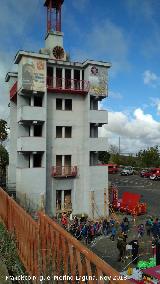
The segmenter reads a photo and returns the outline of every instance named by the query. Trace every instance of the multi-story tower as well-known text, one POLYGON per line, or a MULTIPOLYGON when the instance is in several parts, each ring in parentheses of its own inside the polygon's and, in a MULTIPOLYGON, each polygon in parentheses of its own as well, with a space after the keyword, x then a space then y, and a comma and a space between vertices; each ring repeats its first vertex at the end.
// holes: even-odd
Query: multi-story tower
POLYGON ((61 31, 61 7, 64 0, 46 0, 44 4, 47 8, 47 34, 45 40, 45 48, 41 49, 39 53, 19 51, 15 58, 15 63, 18 64, 18 73, 8 73, 5 80, 9 82, 10 92, 10 144, 9 183, 16 183, 16 192, 19 199, 25 194, 31 202, 32 206, 38 206, 40 203, 41 195, 45 193, 46 207, 47 213, 54 215, 62 210, 71 210, 74 214, 85 213, 91 216, 108 214, 108 172, 106 167, 98 166, 98 152, 107 150, 107 139, 98 137, 99 127, 108 122, 108 116, 107 111, 98 109, 98 102, 107 97, 108 79, 108 71, 111 63, 88 60, 82 63, 76 62, 71 62, 63 47, 63 34, 61 31), (56 21, 54 26, 54 15, 56 15, 56 21))

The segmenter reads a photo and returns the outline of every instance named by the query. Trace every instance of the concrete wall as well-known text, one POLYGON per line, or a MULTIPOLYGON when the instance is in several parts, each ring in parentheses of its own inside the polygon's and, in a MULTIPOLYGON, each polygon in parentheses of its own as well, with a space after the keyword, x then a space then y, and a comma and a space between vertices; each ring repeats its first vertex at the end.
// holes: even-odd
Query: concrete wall
POLYGON ((18 110, 17 117, 17 121, 35 121, 33 120, 38 121, 45 121, 46 108, 42 107, 28 106, 27 105, 20 107, 18 110))
MULTIPOLYGON (((94 166, 90 167, 90 191, 94 191, 95 209, 94 211, 95 217, 105 216, 108 216, 109 214, 108 199, 108 167, 104 166, 94 166), (106 198, 107 206, 107 210, 103 210, 105 209, 104 200, 104 192, 106 192, 106 198)), ((91 205, 90 207, 90 214, 92 217, 92 207, 91 205)), ((90 201, 90 206, 91 204, 91 202, 90 201)))
MULTIPOLYGON (((85 142, 84 144, 85 135, 84 131, 85 109, 85 97, 83 96, 70 95, 58 94, 48 94, 47 99, 48 99, 47 124, 47 167, 48 165, 47 173, 51 172, 51 167, 56 165, 56 155, 72 155, 72 166, 78 166, 78 174, 80 171, 84 164, 84 160, 85 156, 84 148, 85 142), (68 111, 56 110, 56 98, 68 99, 72 99, 72 111, 68 111), (56 138, 56 126, 72 126, 72 138, 56 138)), ((66 179, 55 181, 48 173, 47 181, 47 188, 48 194, 50 198, 48 196, 48 206, 52 212, 55 207, 56 203, 55 196, 55 192, 60 188, 71 189, 74 191, 74 184, 79 184, 78 188, 79 187, 84 188, 83 183, 83 179, 78 178, 74 181, 68 182, 68 180, 66 179), (52 199, 52 204, 50 203, 52 199)), ((79 200, 82 199, 80 190, 78 194, 79 200)), ((89 126, 86 127, 89 129, 89 126)))
POLYGON ((8 176, 8 184, 12 185, 15 184, 16 184, 16 174, 17 156, 17 122, 17 104, 12 101, 10 101, 10 121, 9 125, 10 129, 9 140, 9 159, 8 176))
POLYGON ((26 196, 27 199, 30 204, 31 209, 38 209, 36 208, 40 207, 41 197, 44 193, 45 196, 46 182, 46 176, 45 169, 43 168, 22 168, 24 169, 17 168, 16 175, 17 173, 17 188, 16 186, 17 193, 17 197, 21 200, 23 201, 23 196, 26 196))
MULTIPOLYGON (((41 91, 44 89, 43 100, 43 107, 34 107, 34 95, 36 91, 39 92, 39 90, 35 90, 35 92, 29 92, 22 90, 17 94, 17 106, 16 119, 15 123, 18 129, 18 138, 16 142, 16 147, 18 159, 16 174, 16 184, 17 196, 20 200, 20 201, 24 199, 24 195, 29 201, 32 208, 38 208, 40 204, 42 194, 46 194, 46 122, 46 83, 46 68, 45 66, 44 83, 44 88, 41 87, 41 91), (42 133, 42 137, 33 137, 33 129, 34 125, 33 121, 39 120, 43 124, 42 133), (42 152, 42 166, 38 168, 33 168, 33 152, 42 152), (28 163, 30 158, 30 164, 28 163), (19 120, 21 123, 19 124, 19 120)), ((19 64, 18 83, 18 87, 22 86, 21 60, 19 64)), ((35 87, 39 87, 38 83, 35 87)))
MULTIPOLYGON (((105 138, 90 138, 90 123, 107 123, 108 119, 107 111, 90 110, 90 95, 62 94, 48 93, 47 98, 47 189, 47 203, 48 213, 53 215, 55 213, 56 205, 56 190, 72 190, 72 196, 73 214, 85 213, 91 216, 92 213, 90 203, 91 202, 90 193, 93 187, 94 187, 96 201, 99 207, 100 214, 103 213, 101 208, 103 202, 103 212, 104 210, 104 188, 108 187, 108 178, 107 173, 103 168, 95 167, 90 167, 90 151, 106 151, 108 144, 108 140, 105 138), (57 179, 50 176, 51 166, 56 166, 56 155, 72 155, 72 166, 78 166, 78 173, 76 178, 65 178, 57 179), (72 138, 56 138, 56 126, 72 126, 72 138), (56 98, 67 99, 72 99, 72 111, 56 110, 56 98), (98 182, 96 178, 98 175, 98 182)), ((90 68, 88 68, 85 77, 89 76, 90 68)))

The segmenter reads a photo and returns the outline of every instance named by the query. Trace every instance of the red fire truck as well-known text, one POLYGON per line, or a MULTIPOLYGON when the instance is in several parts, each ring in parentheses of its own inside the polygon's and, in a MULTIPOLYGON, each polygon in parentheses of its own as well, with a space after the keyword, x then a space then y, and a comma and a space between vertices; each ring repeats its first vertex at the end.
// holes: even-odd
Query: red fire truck
POLYGON ((141 195, 130 192, 124 192, 121 199, 118 198, 118 188, 114 186, 111 186, 110 191, 110 204, 113 208, 114 210, 118 210, 122 212, 125 212, 132 215, 138 215, 145 214, 147 210, 147 204, 145 203, 140 202, 141 195))
POLYGON ((109 174, 113 174, 118 172, 118 165, 117 164, 113 164, 109 163, 111 164, 107 164, 108 168, 108 172, 109 174))

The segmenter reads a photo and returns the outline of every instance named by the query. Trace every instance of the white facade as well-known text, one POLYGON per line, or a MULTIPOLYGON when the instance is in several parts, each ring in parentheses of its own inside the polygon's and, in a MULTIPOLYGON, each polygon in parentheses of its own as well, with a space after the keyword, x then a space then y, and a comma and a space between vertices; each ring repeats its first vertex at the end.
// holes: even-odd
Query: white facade
POLYGON ((44 193, 46 202, 46 212, 50 215, 54 215, 58 212, 70 210, 71 208, 73 214, 86 214, 91 217, 108 215, 108 168, 103 166, 98 166, 98 151, 107 151, 107 139, 103 137, 98 137, 98 128, 104 124, 108 123, 108 115, 107 111, 98 109, 98 102, 107 97, 108 87, 108 69, 111 65, 109 63, 93 61, 87 61, 80 63, 67 61, 65 51, 62 60, 55 60, 52 54, 52 48, 59 46, 63 49, 63 34, 54 32, 49 34, 46 38, 46 43, 45 48, 38 53, 33 53, 20 51, 16 56, 15 63, 18 64, 18 71, 17 75, 10 73, 7 74, 6 80, 10 85, 10 90, 13 83, 17 81, 17 88, 11 90, 10 118, 10 148, 9 181, 16 183, 17 196, 21 199, 23 195, 27 196, 33 206, 38 208, 41 201, 41 197, 44 193))

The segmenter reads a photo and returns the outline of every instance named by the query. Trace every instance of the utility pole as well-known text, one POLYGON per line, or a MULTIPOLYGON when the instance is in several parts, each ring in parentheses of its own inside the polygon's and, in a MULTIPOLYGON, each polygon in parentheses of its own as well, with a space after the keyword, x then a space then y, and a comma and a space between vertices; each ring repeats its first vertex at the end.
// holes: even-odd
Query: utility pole
POLYGON ((120 137, 119 135, 119 154, 120 156, 120 152, 121 148, 120 150, 121 146, 121 142, 120 137))

